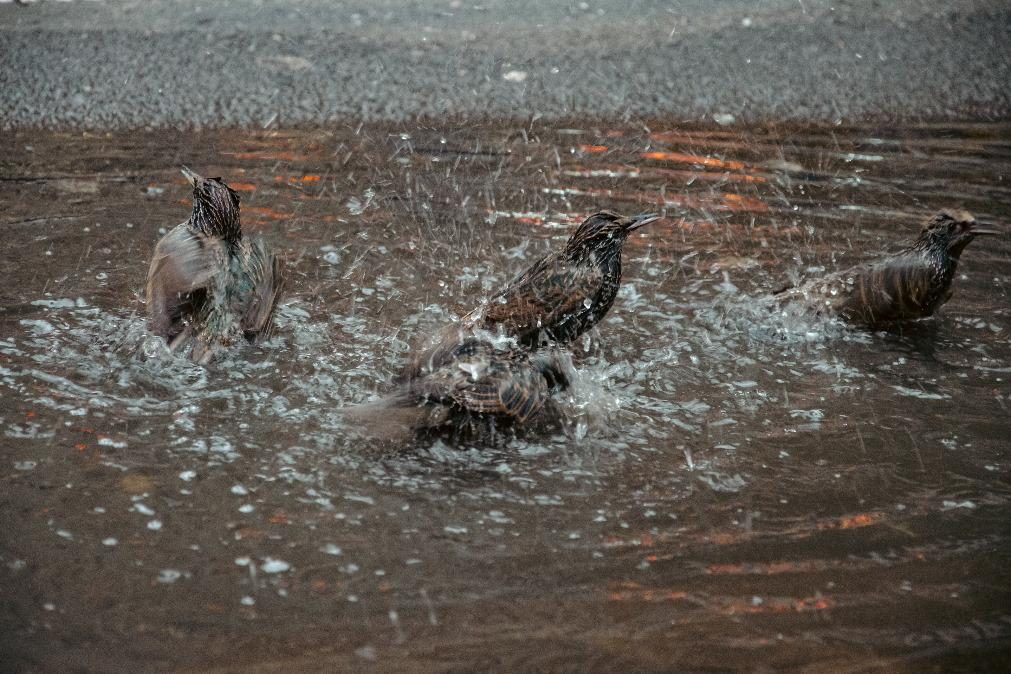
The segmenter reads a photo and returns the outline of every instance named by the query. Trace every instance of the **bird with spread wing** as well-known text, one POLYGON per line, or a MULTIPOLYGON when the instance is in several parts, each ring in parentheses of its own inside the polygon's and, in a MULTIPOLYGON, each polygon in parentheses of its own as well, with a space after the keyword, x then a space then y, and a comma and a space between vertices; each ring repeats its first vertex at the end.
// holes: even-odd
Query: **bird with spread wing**
POLYGON ((537 415, 545 406, 553 392, 567 388, 574 374, 568 353, 557 347, 550 347, 531 352, 512 341, 480 332, 461 340, 445 352, 438 366, 427 370, 396 388, 392 393, 377 401, 345 409, 344 414, 353 420, 364 423, 372 436, 393 439, 424 430, 472 425, 483 428, 489 425, 510 426, 523 424, 537 415))
POLYGON ((146 291, 149 330, 166 340, 173 351, 188 350, 190 358, 197 362, 207 363, 218 349, 242 340, 253 342, 269 333, 272 315, 281 291, 280 264, 260 237, 244 237, 239 218, 239 195, 219 178, 205 178, 184 167, 183 172, 193 190, 193 207, 190 217, 167 233, 156 245, 149 270, 146 291))

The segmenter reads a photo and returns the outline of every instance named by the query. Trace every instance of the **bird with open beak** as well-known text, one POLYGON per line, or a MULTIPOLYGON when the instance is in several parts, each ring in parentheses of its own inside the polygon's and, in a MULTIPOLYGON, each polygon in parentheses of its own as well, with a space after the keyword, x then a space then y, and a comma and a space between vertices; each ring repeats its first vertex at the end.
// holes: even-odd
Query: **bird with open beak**
POLYGON ((808 303, 815 311, 837 316, 851 323, 873 327, 895 322, 929 317, 953 295, 952 284, 962 251, 978 236, 996 235, 1000 232, 979 226, 973 215, 966 211, 944 209, 927 220, 917 240, 909 247, 891 256, 812 280, 795 287, 787 287, 775 293, 777 301, 808 303))
POLYGON ((149 270, 146 291, 149 330, 166 339, 172 351, 188 350, 189 357, 196 362, 207 363, 219 349, 240 341, 252 342, 268 334, 281 286, 279 262, 259 237, 243 237, 239 211, 239 195, 219 178, 205 178, 184 167, 181 171, 192 187, 193 208, 189 218, 169 231, 156 245, 149 270))
POLYGON ((617 296, 621 281, 622 267, 621 256, 623 245, 633 232, 660 219, 658 214, 651 213, 625 217, 609 211, 601 211, 591 215, 581 223, 562 250, 544 256, 518 276, 484 305, 470 312, 458 322, 442 330, 432 342, 412 354, 399 377, 404 381, 418 375, 424 369, 437 369, 443 358, 477 328, 513 338, 522 346, 533 349, 548 343, 565 344, 577 338, 605 317, 617 296))

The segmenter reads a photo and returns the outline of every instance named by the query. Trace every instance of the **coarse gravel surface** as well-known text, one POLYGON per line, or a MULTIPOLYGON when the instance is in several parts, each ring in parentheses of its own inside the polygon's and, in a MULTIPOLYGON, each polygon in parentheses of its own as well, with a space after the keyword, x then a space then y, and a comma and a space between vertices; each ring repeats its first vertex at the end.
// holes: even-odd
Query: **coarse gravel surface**
POLYGON ((732 0, 545 2, 541 0, 317 0, 43 1, 26 4, 0 2, 0 124, 4 127, 69 127, 106 128, 324 123, 338 119, 393 120, 444 116, 653 118, 750 122, 781 120, 812 122, 986 120, 1008 117, 1011 103, 1011 9, 1005 1, 732 0))

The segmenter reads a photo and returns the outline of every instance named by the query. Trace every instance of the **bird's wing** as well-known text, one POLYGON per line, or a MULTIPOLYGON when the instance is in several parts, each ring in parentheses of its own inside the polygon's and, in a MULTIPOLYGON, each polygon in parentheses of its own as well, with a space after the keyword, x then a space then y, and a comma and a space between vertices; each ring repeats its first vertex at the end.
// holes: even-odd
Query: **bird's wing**
POLYGON ((512 363, 495 363, 474 381, 467 372, 462 372, 450 397, 459 405, 470 412, 505 416, 524 422, 544 405, 547 389, 546 381, 527 360, 512 363))
POLYGON ((470 326, 462 322, 448 325, 444 327, 431 339, 424 341, 413 349, 396 379, 397 383, 405 383, 418 377, 424 373, 436 370, 452 359, 455 351, 462 343, 470 332, 470 326))
POLYGON ((835 309, 844 316, 870 323, 923 317, 931 312, 928 302, 931 293, 932 269, 921 255, 909 253, 897 256, 834 275, 835 279, 832 287, 836 289, 839 298, 833 302, 835 309))
POLYGON ((537 334, 540 330, 559 323, 567 317, 588 309, 595 300, 602 282, 602 271, 595 265, 577 265, 555 259, 546 258, 514 281, 501 293, 493 297, 483 311, 483 320, 486 327, 501 326, 521 340, 537 334))
POLYGON ((547 381, 525 352, 513 353, 497 349, 484 342, 466 342, 457 349, 451 359, 432 372, 424 374, 410 383, 412 395, 431 404, 453 405, 471 413, 505 416, 524 421, 542 407, 548 393, 547 381))
POLYGON ((519 421, 525 421, 543 406, 547 386, 540 374, 528 364, 524 366, 516 366, 491 374, 458 389, 453 397, 463 407, 473 412, 511 416, 519 421))
POLYGON ((227 254, 222 243, 215 239, 189 230, 185 225, 178 225, 158 242, 153 255, 147 279, 146 296, 150 329, 157 334, 168 337, 178 333, 177 325, 183 313, 190 310, 194 292, 208 287, 214 277, 223 267, 227 254))
POLYGON ((268 251, 262 239, 258 238, 249 242, 244 250, 245 263, 244 267, 252 286, 248 301, 241 319, 241 328, 248 336, 269 336, 271 318, 281 293, 283 282, 279 259, 268 251))
POLYGON ((852 321, 870 324, 923 316, 929 314, 928 300, 930 293, 932 270, 922 255, 914 251, 907 251, 885 259, 859 265, 784 289, 775 295, 777 302, 803 302, 820 311, 824 310, 852 321))

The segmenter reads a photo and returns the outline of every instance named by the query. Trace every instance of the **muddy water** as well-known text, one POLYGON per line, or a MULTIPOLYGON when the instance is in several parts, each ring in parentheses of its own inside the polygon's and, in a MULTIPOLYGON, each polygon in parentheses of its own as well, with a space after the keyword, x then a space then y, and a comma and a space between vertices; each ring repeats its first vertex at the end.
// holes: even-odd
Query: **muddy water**
POLYGON ((813 663, 845 669, 997 664, 1011 644, 1011 489, 1008 482, 1011 391, 1010 243, 1008 237, 977 241, 964 254, 953 299, 936 318, 894 333, 868 334, 802 315, 772 315, 755 300, 783 283, 862 261, 912 240, 921 219, 939 206, 962 206, 989 222, 1011 221, 1011 127, 991 126, 728 131, 705 129, 534 125, 413 127, 347 126, 320 131, 97 134, 14 133, 0 139, 0 218, 6 242, 0 320, 2 630, 5 663, 29 670, 300 669, 733 669, 813 663), (624 287, 608 319, 575 347, 580 378, 546 418, 519 433, 483 440, 432 437, 379 447, 336 412, 384 393, 412 341, 468 310, 538 256, 563 244, 574 223, 599 206, 629 213, 661 208, 669 217, 628 241, 624 287), (204 368, 174 358, 145 333, 141 298, 149 253, 161 232, 187 217, 188 193, 179 166, 227 178, 243 197, 243 224, 283 252, 289 282, 274 337, 204 368))

